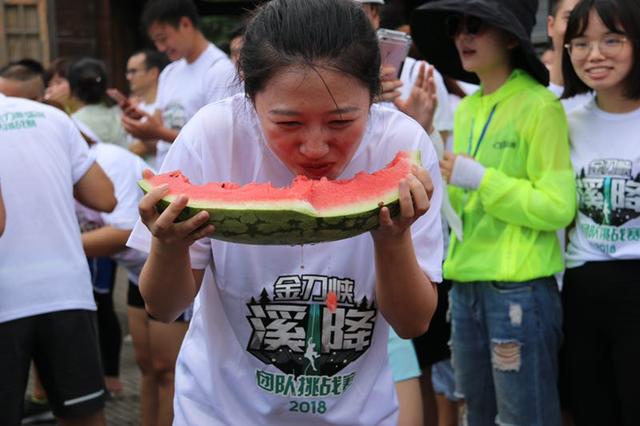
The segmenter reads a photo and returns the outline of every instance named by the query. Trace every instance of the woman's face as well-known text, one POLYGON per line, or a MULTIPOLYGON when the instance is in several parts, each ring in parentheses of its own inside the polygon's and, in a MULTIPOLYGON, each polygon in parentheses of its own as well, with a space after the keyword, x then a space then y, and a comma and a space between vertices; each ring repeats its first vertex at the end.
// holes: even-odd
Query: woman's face
MULTIPOLYGON (((515 47, 515 41, 513 42, 514 46, 509 46, 508 38, 504 32, 492 26, 485 24, 479 27, 476 33, 472 34, 463 28, 465 26, 461 22, 461 27, 454 37, 454 42, 457 49, 463 67, 465 71, 477 74, 482 78, 483 75, 491 72, 498 67, 509 66, 509 47, 515 47)), ((470 18, 465 16, 463 22, 470 18)))
POLYGON ((608 90, 612 89, 624 91, 625 81, 633 65, 633 45, 631 41, 625 38, 620 34, 612 32, 602 21, 596 11, 592 10, 589 15, 589 22, 584 34, 571 40, 570 45, 589 46, 590 51, 584 58, 580 57, 574 52, 569 55, 574 69, 579 78, 589 87, 595 91, 608 90), (604 50, 600 46, 604 46, 604 50))
POLYGON ((56 72, 50 80, 45 92, 45 99, 49 100, 53 100, 58 102, 64 105, 68 102, 70 95, 70 88, 69 83, 67 79, 62 77, 56 72))
POLYGON ((272 150, 287 167, 295 174, 317 179, 324 177, 331 179, 339 177, 353 156, 364 134, 369 112, 371 95, 368 88, 355 78, 340 72, 316 66, 315 69, 308 66, 290 66, 278 71, 255 96, 254 105, 268 144, 272 150))

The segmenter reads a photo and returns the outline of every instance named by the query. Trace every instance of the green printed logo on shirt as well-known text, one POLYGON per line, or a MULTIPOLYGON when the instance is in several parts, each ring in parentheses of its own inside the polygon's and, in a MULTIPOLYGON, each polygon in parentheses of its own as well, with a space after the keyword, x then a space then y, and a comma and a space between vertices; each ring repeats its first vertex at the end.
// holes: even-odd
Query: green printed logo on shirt
POLYGON ((376 305, 365 298, 356 302, 354 292, 355 282, 347 278, 308 274, 279 276, 273 285, 272 295, 264 288, 258 299, 252 298, 247 305, 250 313, 248 319, 253 330, 247 349, 253 355, 266 364, 271 364, 285 374, 256 371, 256 385, 266 392, 288 397, 313 398, 342 395, 355 380, 355 373, 339 375, 340 371, 361 356, 370 347, 377 314, 376 305), (327 298, 330 292, 336 295, 336 306, 328 306, 327 298))
POLYGON ((590 218, 597 224, 601 225, 620 226, 640 215, 640 174, 632 178, 632 162, 628 160, 612 159, 599 159, 591 162, 587 168, 583 168, 577 177, 578 203, 579 211, 590 218))
POLYGON ((19 111, 17 112, 8 112, 0 115, 0 131, 10 131, 22 129, 37 128, 37 120, 45 118, 45 113, 33 111, 19 111))

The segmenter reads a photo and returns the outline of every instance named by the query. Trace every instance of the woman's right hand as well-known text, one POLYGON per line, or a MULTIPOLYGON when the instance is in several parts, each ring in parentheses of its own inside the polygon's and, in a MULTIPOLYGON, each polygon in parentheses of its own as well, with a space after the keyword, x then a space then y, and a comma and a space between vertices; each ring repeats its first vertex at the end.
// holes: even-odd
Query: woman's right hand
POLYGON ((158 213, 155 206, 169 191, 168 185, 161 185, 148 193, 142 198, 139 204, 139 211, 141 219, 156 240, 166 246, 181 247, 188 247, 198 240, 212 234, 215 229, 213 225, 208 224, 209 216, 208 212, 203 211, 184 221, 179 222, 175 222, 179 215, 186 206, 188 202, 188 197, 181 195, 177 197, 162 213, 158 213))

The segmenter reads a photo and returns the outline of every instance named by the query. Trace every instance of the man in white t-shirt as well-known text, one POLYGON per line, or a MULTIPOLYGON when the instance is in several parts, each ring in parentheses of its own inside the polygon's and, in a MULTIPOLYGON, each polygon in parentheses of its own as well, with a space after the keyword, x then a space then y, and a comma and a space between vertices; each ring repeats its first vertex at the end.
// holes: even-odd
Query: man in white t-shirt
POLYGON ((57 109, 28 100, 0 95, 0 178, 8 218, 4 235, 0 241, 0 378, 0 424, 15 425, 20 423, 31 358, 35 363, 55 414, 60 419, 88 425, 104 425, 104 389, 95 324, 95 310, 88 267, 82 248, 79 229, 74 211, 74 198, 96 210, 112 211, 116 204, 112 183, 95 161, 79 132, 69 117, 57 109))
MULTIPOLYGON (((550 14, 547 19, 547 29, 548 35, 551 39, 554 53, 552 62, 549 68, 550 78, 549 90, 556 94, 560 99, 564 90, 564 83, 562 69, 564 46, 564 38, 570 13, 580 0, 551 0, 550 14)), ((591 93, 579 95, 568 99, 562 99, 562 103, 567 113, 584 104, 594 96, 591 93)))
POLYGON ((123 119, 124 128, 133 136, 142 139, 156 139, 160 141, 157 146, 157 169, 160 165, 179 131, 194 114, 204 105, 225 98, 241 90, 237 82, 236 71, 226 54, 206 39, 198 27, 199 19, 196 8, 192 0, 152 0, 146 3, 142 18, 143 26, 159 51, 167 54, 172 63, 166 67, 160 75, 155 115, 151 115, 137 109, 128 109, 123 119))
MULTIPOLYGON (((154 114, 156 109, 156 103, 158 87, 158 83, 160 74, 168 64, 168 60, 165 54, 151 49, 146 49, 137 52, 132 55, 127 62, 126 77, 129 83, 130 95, 130 101, 139 109, 148 114, 154 114)), ((132 138, 131 142, 128 149, 138 155, 155 159, 156 146, 159 140, 155 139, 136 139, 132 138)))

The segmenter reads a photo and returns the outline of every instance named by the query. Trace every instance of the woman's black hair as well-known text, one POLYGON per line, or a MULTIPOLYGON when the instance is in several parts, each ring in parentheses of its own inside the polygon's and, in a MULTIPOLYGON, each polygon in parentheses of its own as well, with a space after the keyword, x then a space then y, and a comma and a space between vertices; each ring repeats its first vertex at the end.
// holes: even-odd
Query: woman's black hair
POLYGON ((52 61, 48 68, 45 70, 43 78, 44 78, 45 86, 48 86, 50 82, 56 75, 64 79, 67 79, 68 70, 72 60, 66 57, 59 57, 52 61))
MULTIPOLYGON (((625 96, 630 99, 640 99, 640 5, 637 0, 582 0, 576 5, 571 14, 568 22, 564 40, 564 44, 568 44, 572 40, 583 35, 589 25, 589 13, 594 9, 606 27, 612 32, 623 34, 628 38, 633 50, 632 54, 633 64, 629 73, 625 80, 625 96)), ((578 76, 574 69, 567 49, 563 49, 562 67, 564 83, 564 91, 562 97, 567 98, 592 91, 578 76)))
POLYGON ((105 65, 102 61, 92 58, 83 58, 70 65, 67 76, 70 86, 71 94, 86 104, 97 104, 105 101, 107 85, 107 74, 105 65))
POLYGON ((254 100, 256 95, 278 71, 285 67, 298 65, 336 70, 354 77, 369 89, 372 99, 380 92, 380 55, 376 35, 367 17, 359 4, 352 0, 273 0, 259 7, 247 25, 244 44, 241 50, 238 68, 244 81, 245 91, 249 98, 254 100))

